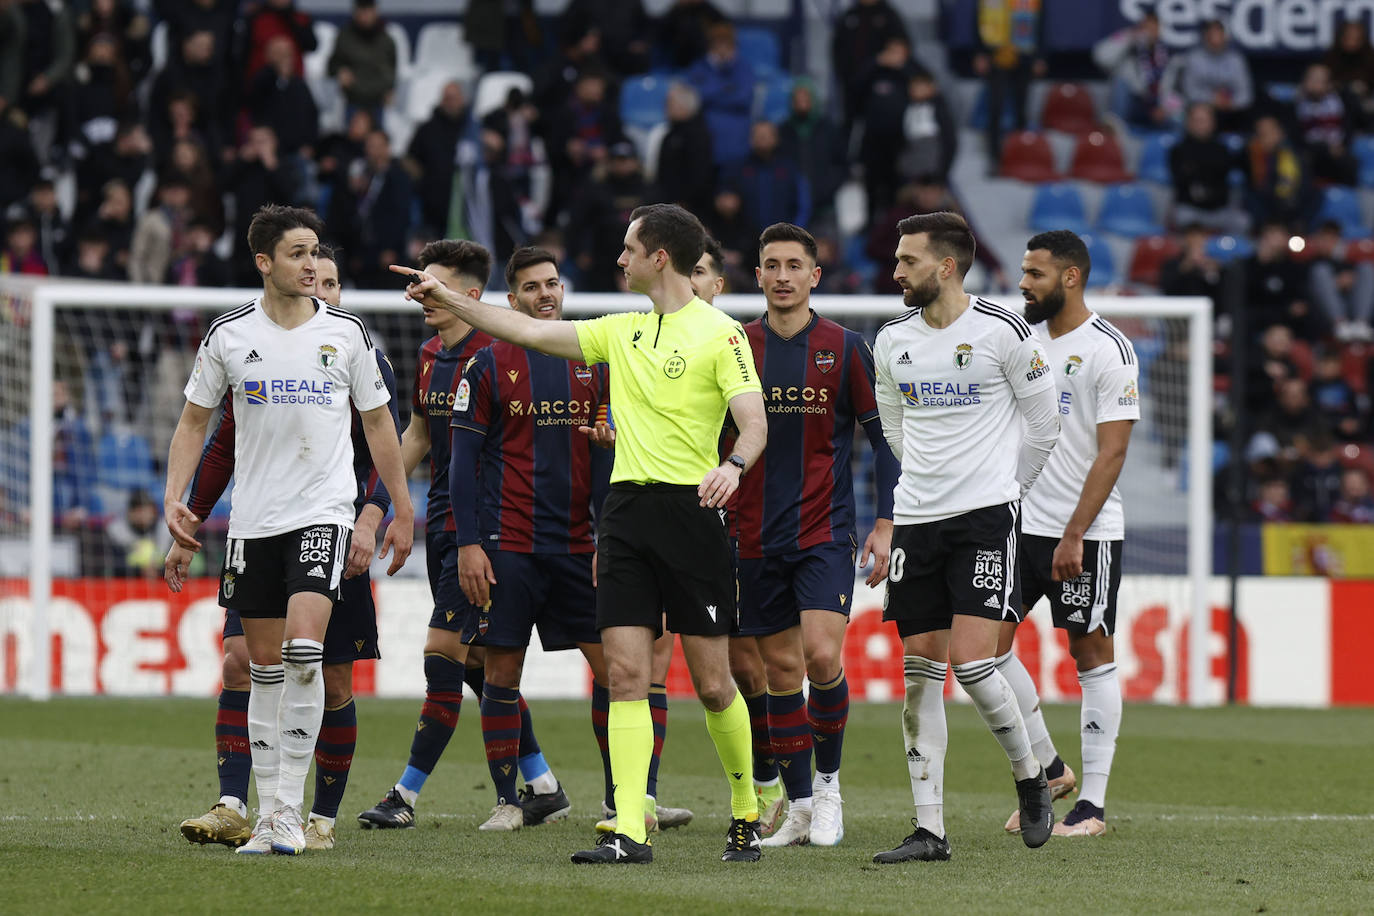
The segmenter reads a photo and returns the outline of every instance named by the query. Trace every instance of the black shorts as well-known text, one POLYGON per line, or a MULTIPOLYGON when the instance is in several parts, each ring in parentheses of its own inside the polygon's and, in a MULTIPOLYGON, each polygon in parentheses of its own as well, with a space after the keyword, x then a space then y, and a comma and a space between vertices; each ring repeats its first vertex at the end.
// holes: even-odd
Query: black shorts
POLYGON ((285 618, 289 596, 300 593, 317 593, 338 601, 351 534, 347 527, 332 524, 311 526, 264 538, 229 538, 220 583, 219 600, 222 607, 237 611, 243 618, 285 618))
POLYGON ((1022 584, 1022 605, 1030 609, 1044 596, 1049 597, 1054 626, 1076 634, 1087 634, 1101 628, 1107 637, 1115 634, 1117 597, 1121 579, 1122 541, 1083 541, 1083 571, 1076 579, 1064 582, 1055 582, 1052 578, 1052 556, 1060 540, 1052 537, 1022 534, 1020 568, 1022 584))
POLYGON ((592 584, 592 554, 536 554, 494 550, 487 552, 496 582, 491 589, 491 605, 484 645, 518 648, 528 647, 533 626, 537 625, 542 648, 550 651, 575 648, 579 643, 600 643, 600 636, 596 626, 596 592, 592 584))
MULTIPOLYGON (((382 657, 379 652, 375 606, 369 573, 365 572, 357 577, 344 579, 341 585, 341 596, 333 607, 325 636, 323 660, 325 664, 338 664, 382 657)), ((221 639, 244 635, 241 618, 238 611, 226 608, 226 617, 221 639)))
POLYGON ((894 526, 883 619, 897 622, 899 635, 903 637, 950 628, 954 614, 1019 621, 1021 617, 1020 587, 1016 556, 1019 527, 1019 503, 1010 503, 976 509, 944 520, 922 524, 894 526))
POLYGON ((849 616, 855 576, 855 554, 850 543, 828 543, 779 556, 739 560, 740 635, 757 636, 774 634, 800 624, 800 611, 810 609, 829 610, 849 616))
POLYGON ((722 511, 700 506, 695 486, 659 484, 640 485, 612 484, 601 514, 598 547, 597 629, 615 626, 644 626, 661 633, 664 611, 669 631, 684 635, 725 635, 737 630, 737 593, 731 550, 722 511))
POLYGON ((463 643, 470 645, 482 645, 488 622, 487 612, 471 604, 462 592, 458 577, 458 551, 455 532, 434 532, 426 534, 426 561, 430 587, 434 605, 429 627, 460 633, 463 643))

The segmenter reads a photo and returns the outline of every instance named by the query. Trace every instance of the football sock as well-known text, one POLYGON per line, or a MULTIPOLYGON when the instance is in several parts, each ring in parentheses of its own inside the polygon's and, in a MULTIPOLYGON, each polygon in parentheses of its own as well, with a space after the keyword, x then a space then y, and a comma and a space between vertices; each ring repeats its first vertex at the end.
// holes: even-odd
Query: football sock
POLYGON ((955 675, 993 735, 1002 746, 1011 762, 1014 779, 1019 780, 1035 777, 1042 769, 1031 750, 1024 723, 1013 692, 991 657, 953 666, 955 675))
MULTIPOLYGON (((1038 692, 1029 673, 1014 652, 1010 652, 998 657, 996 663, 1013 692, 1022 715, 1032 749, 1038 761, 1047 771, 1047 775, 1058 776, 1048 772, 1058 759, 1058 754, 1045 724, 1038 692)), ((1062 761, 1058 768, 1062 774, 1062 761)))
POLYGON ((838 676, 826 685, 811 680, 807 703, 807 712, 813 740, 816 774, 832 776, 832 780, 818 780, 812 785, 826 788, 833 786, 838 789, 838 772, 840 768, 844 735, 849 709, 849 688, 843 669, 838 676))
POLYGON ((440 758, 456 727, 460 712, 465 671, 465 665, 439 653, 431 652, 424 655, 424 669, 426 680, 426 694, 412 742, 408 764, 397 786, 407 803, 413 805, 427 778, 440 758))
POLYGON ((759 784, 768 784, 778 781, 779 771, 773 752, 768 726, 766 692, 762 691, 755 695, 743 697, 749 713, 753 748, 753 780, 759 784))
POLYGON ((302 638, 293 638, 282 642, 284 685, 279 710, 280 776, 277 789, 278 806, 303 806, 305 784, 321 725, 324 704, 323 661, 323 646, 321 642, 302 638))
POLYGON ((248 720, 249 690, 223 688, 219 695, 215 729, 217 765, 221 803, 241 810, 248 797, 249 779, 252 763, 249 745, 248 720))
POLYGON ((1108 663, 1087 671, 1079 672, 1078 677, 1082 690, 1081 735, 1083 766, 1084 771, 1080 799, 1105 809, 1105 795, 1122 715, 1122 697, 1116 664, 1108 663))
POLYGON ((357 706, 351 696, 346 702, 335 707, 324 709, 314 753, 315 765, 315 789, 311 814, 330 819, 336 818, 339 806, 345 791, 356 745, 357 727, 357 706))
POLYGON ((635 701, 609 702, 607 732, 614 780, 613 787, 618 832, 638 843, 646 842, 647 834, 644 816, 647 775, 653 747, 653 726, 647 699, 635 701))
POLYGON ((657 784, 663 744, 665 739, 668 710, 666 684, 650 684, 648 699, 654 734, 653 751, 647 781, 647 795, 657 797, 657 784))
POLYGON ((595 738, 602 758, 604 779, 603 805, 610 810, 615 810, 614 784, 609 750, 608 731, 609 693, 608 688, 594 681, 592 688, 592 725, 595 738))
POLYGON ((751 780, 746 778, 750 771, 751 741, 748 710, 738 689, 729 706, 718 712, 704 710, 707 727, 728 780, 731 792, 732 818, 757 819, 757 804, 751 780))
POLYGON ((792 801, 812 796, 811 777, 812 734, 805 707, 805 698, 799 688, 785 693, 776 693, 770 688, 767 692, 767 715, 771 742, 787 796, 792 801))
POLYGON ((943 816, 943 783, 945 759, 948 743, 948 734, 943 695, 948 665, 919 656, 904 656, 905 696, 902 717, 903 740, 918 825, 941 837, 945 835, 943 816))
POLYGON ((517 790, 518 762, 517 754, 520 742, 521 718, 519 710, 519 693, 517 689, 505 688, 485 683, 480 707, 481 727, 487 761, 498 799, 498 804, 519 805, 517 790))
POLYGON ((521 722, 520 741, 518 753, 520 773, 533 791, 539 794, 551 793, 557 790, 558 783, 543 755, 533 728, 529 707, 521 693, 517 703, 520 713, 521 722))
POLYGON ((283 692, 283 665, 258 665, 250 662, 251 687, 247 711, 247 718, 252 766, 257 790, 259 814, 269 814, 275 811, 280 761, 278 723, 278 714, 283 692))

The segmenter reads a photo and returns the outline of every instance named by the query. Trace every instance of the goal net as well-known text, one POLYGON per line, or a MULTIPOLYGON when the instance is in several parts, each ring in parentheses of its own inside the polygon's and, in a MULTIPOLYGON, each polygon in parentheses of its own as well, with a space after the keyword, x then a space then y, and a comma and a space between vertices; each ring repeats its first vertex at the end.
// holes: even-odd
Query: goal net
MULTIPOLYGON (((202 528, 204 545, 185 591, 172 596, 160 579, 168 539, 161 516, 165 461, 198 343, 210 319, 256 296, 257 291, 0 279, 0 692, 30 694, 208 695, 219 688, 221 612, 215 598, 230 504, 226 494, 202 528)), ((1117 646, 1127 698, 1169 702, 1213 703, 1225 696, 1208 660, 1218 655, 1206 600, 1211 570, 1211 406, 1210 305, 1206 300, 1099 296, 1089 303, 1132 338, 1140 360, 1142 413, 1121 479, 1128 525, 1117 646)), ((421 537, 411 560, 396 578, 374 575, 383 659, 358 665, 354 684, 361 695, 414 695, 424 692, 419 659, 430 604, 421 537)), ((857 695, 878 701, 902 696, 901 650, 891 626, 881 624, 882 592, 866 588, 859 575, 843 661, 857 695)), ((398 292, 345 290, 343 305, 363 318, 396 367, 402 422, 407 422, 417 348, 429 334, 415 308, 398 292)), ((1071 699, 1079 690, 1066 647, 1043 609, 1021 628, 1017 647, 1047 700, 1071 699)), ((588 689, 585 668, 577 653, 540 653, 536 645, 526 668, 526 692, 533 696, 580 696, 588 689)), ((815 310, 858 330, 871 341, 879 325, 902 309, 894 297, 816 296, 815 310)), ((565 313, 572 318, 645 307, 641 296, 569 294, 565 313)), ((863 441, 853 450, 861 536, 871 526, 875 503, 869 446, 863 441)), ((746 321, 762 309, 758 296, 732 295, 716 303, 746 321)), ((428 479, 423 462, 410 487, 421 525, 428 479)), ((670 690, 690 689, 683 672, 675 667, 670 690)))

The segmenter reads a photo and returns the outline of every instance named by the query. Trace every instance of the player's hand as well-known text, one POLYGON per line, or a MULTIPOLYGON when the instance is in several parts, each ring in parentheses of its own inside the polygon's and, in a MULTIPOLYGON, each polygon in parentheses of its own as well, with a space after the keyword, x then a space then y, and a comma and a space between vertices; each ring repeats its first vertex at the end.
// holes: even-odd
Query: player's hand
POLYGON ((1083 572, 1083 543, 1082 538, 1066 534, 1058 543, 1052 557, 1052 580, 1058 582, 1069 581, 1077 578, 1083 572))
POLYGON ((591 426, 579 426, 577 431, 588 437, 591 444, 608 450, 614 446, 616 435, 615 429, 605 422, 598 422, 591 426))
POLYGON ((406 291, 406 298, 434 307, 453 310, 448 294, 449 290, 432 275, 406 266, 391 264, 388 268, 393 272, 401 275, 409 281, 406 291))
POLYGON ((163 570, 164 578, 169 588, 172 593, 180 593, 188 576, 190 564, 195 553, 174 542, 165 559, 163 570))
POLYGON ((390 550, 393 556, 387 571, 387 576, 392 576, 402 568, 410 554, 413 546, 414 530, 413 513, 398 513, 389 526, 377 558, 384 559, 390 550))
POLYGON ((349 548, 344 577, 351 578, 361 575, 369 569, 373 552, 376 548, 376 525, 374 521, 366 519, 366 513, 356 521, 349 548))
POLYGON ((198 552, 202 545, 195 539, 194 535, 202 520, 191 512, 184 503, 172 499, 164 502, 164 515, 168 529, 176 543, 193 552, 198 552))
POLYGON ((490 561, 482 547, 476 544, 459 546, 458 558, 459 583, 464 594, 473 605, 484 608, 490 604, 490 586, 497 583, 490 561))
POLYGON ((738 488, 741 470, 731 463, 724 463, 709 471, 698 488, 698 493, 701 507, 724 508, 738 488))
POLYGON ((860 567, 866 567, 871 554, 873 561, 873 569, 864 581, 870 587, 875 587, 886 580, 890 557, 890 548, 893 530, 893 522, 888 519, 876 519, 874 527, 865 540, 859 560, 860 567))

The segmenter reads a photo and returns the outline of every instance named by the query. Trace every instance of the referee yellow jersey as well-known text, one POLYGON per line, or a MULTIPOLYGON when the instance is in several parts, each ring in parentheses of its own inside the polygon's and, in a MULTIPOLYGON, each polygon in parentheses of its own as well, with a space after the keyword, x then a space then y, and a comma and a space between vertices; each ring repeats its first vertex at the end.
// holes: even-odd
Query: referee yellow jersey
POLYGON ((696 486, 719 461, 718 440, 729 401, 738 394, 761 390, 750 347, 739 324, 726 314, 695 297, 681 309, 663 316, 653 312, 620 313, 573 322, 585 361, 610 365, 610 402, 616 429, 615 454, 611 482, 662 483, 696 486))

